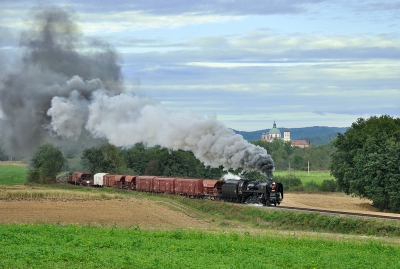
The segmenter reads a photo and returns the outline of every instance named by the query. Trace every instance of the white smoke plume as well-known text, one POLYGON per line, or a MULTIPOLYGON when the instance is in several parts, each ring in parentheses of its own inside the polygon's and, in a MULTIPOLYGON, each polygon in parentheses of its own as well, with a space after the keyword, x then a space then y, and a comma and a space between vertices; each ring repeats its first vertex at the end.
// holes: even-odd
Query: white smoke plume
MULTIPOLYGON (((71 88, 72 92, 69 97, 53 97, 51 107, 47 113, 51 118, 51 126, 56 133, 66 139, 78 139, 84 128, 96 138, 105 138, 112 144, 119 146, 130 146, 142 141, 149 146, 159 145, 174 150, 182 149, 192 151, 196 157, 206 165, 217 167, 221 165, 226 168, 237 168, 241 167, 247 170, 258 170, 266 174, 271 178, 274 164, 272 159, 265 149, 250 143, 215 119, 201 116, 192 112, 172 112, 165 109, 157 102, 149 98, 129 95, 124 93, 112 95, 101 87, 93 92, 90 98, 86 100, 78 92, 71 88)), ((80 78, 76 76, 66 84, 70 85, 78 85, 82 88, 91 87, 94 81, 85 82, 80 78)))

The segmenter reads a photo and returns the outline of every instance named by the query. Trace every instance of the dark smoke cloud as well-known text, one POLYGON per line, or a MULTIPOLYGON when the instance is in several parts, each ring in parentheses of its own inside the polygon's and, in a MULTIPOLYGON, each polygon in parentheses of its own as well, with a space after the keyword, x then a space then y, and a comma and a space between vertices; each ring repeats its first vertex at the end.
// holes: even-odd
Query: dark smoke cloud
MULTIPOLYGON (((69 96, 71 89, 66 83, 70 78, 77 74, 85 80, 100 79, 109 92, 116 94, 121 93, 122 77, 117 55, 108 44, 84 39, 77 25, 71 19, 76 15, 68 10, 55 7, 47 7, 32 11, 32 26, 30 30, 21 34, 20 46, 23 51, 23 56, 19 66, 12 68, 14 72, 4 75, 0 87, 0 105, 4 119, 0 129, 3 140, 9 154, 16 156, 30 156, 42 139, 52 139, 56 142, 49 134, 45 127, 49 124, 51 119, 46 114, 51 105, 51 101, 54 96, 69 96)), ((81 88, 77 87, 73 89, 79 91, 84 97, 89 97, 94 88, 81 88)), ((90 143, 93 139, 88 137, 84 140, 83 135, 80 142, 90 143)), ((58 141, 64 144, 69 141, 58 141)))

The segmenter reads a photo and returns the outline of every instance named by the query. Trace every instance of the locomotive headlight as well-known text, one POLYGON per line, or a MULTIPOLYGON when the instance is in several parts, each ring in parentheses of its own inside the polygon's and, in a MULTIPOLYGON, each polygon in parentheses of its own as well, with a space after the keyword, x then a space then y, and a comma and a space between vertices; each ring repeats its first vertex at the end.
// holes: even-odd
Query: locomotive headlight
POLYGON ((90 181, 87 181, 87 183, 88 185, 90 181))

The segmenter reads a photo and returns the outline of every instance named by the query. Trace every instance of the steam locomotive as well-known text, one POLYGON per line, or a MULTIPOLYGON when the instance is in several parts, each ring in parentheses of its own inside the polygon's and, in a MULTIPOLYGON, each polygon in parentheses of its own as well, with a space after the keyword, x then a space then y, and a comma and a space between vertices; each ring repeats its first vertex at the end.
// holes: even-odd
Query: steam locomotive
POLYGON ((86 172, 73 172, 68 179, 68 183, 77 185, 81 185, 95 187, 109 187, 146 192, 175 194, 182 195, 192 198, 219 200, 238 203, 259 204, 267 206, 275 206, 280 204, 283 198, 283 184, 269 180, 261 180, 261 181, 245 179, 236 180, 232 179, 228 180, 216 180, 208 179, 150 176, 120 175, 115 174, 101 173, 93 174, 86 172))

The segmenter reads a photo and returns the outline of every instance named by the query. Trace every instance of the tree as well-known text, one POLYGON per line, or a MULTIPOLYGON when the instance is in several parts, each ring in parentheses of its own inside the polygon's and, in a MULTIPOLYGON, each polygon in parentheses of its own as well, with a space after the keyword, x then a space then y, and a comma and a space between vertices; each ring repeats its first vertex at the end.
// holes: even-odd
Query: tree
POLYGON ((83 167, 88 169, 92 175, 99 172, 105 172, 115 174, 121 173, 126 167, 125 163, 124 158, 117 147, 108 143, 104 145, 99 147, 94 147, 86 149, 84 151, 81 158, 83 167))
POLYGON ((45 184, 49 184, 54 182, 57 175, 61 170, 66 161, 61 150, 48 143, 44 143, 40 145, 38 150, 34 156, 31 161, 31 165, 33 169, 31 169, 28 175, 28 182, 45 184))
POLYGON ((358 119, 344 134, 338 134, 338 139, 333 143, 337 150, 332 154, 331 163, 331 173, 337 180, 338 187, 347 194, 352 194, 361 197, 371 199, 376 207, 382 210, 386 209, 396 212, 400 212, 400 119, 391 117, 386 115, 379 117, 374 116, 366 120, 362 118, 358 119))
POLYGON ((304 170, 304 165, 303 161, 304 163, 303 157, 297 154, 294 154, 292 158, 291 165, 293 169, 298 170, 304 170))

